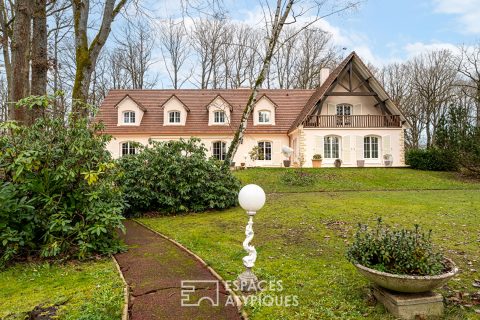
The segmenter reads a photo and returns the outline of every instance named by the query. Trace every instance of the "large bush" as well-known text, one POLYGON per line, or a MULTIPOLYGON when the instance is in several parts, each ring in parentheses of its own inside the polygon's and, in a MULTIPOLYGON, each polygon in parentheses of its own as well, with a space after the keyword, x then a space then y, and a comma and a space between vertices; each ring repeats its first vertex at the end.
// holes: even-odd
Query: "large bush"
POLYGON ((422 170, 439 171, 454 171, 458 169, 458 161, 454 153, 450 151, 437 148, 430 148, 428 149, 414 149, 407 151, 406 156, 406 164, 411 166, 414 169, 422 170))
POLYGON ((105 148, 108 137, 98 134, 99 125, 88 126, 86 120, 71 121, 65 126, 63 119, 41 118, 29 127, 9 122, 1 124, 3 133, 0 137, 0 265, 15 257, 36 256, 47 257, 60 256, 83 258, 95 253, 110 253, 118 251, 121 247, 116 235, 118 228, 122 228, 122 212, 124 204, 120 190, 114 186, 113 170, 114 164, 105 148))
POLYGON ((209 209, 223 209, 236 205, 238 191, 240 186, 239 182, 222 162, 214 159, 207 159, 206 150, 198 139, 193 138, 189 140, 162 142, 151 142, 148 147, 136 154, 122 157, 119 162, 123 172, 117 183, 123 188, 125 198, 128 205, 128 214, 139 214, 145 212, 152 211, 164 213, 193 212, 203 211, 209 209))

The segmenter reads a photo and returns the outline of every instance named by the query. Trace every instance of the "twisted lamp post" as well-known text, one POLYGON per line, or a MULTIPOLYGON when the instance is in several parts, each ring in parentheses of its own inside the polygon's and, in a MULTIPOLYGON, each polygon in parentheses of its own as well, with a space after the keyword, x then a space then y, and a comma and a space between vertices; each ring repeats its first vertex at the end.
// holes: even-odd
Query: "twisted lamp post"
POLYGON ((247 256, 243 257, 243 263, 247 270, 238 276, 238 281, 240 286, 240 290, 244 292, 258 291, 257 285, 258 280, 254 273, 251 270, 255 263, 257 255, 255 247, 249 244, 254 235, 253 228, 253 217, 257 211, 261 209, 265 203, 266 196, 264 190, 256 184, 249 184, 242 188, 239 193, 238 198, 240 205, 246 212, 249 218, 245 231, 246 238, 243 242, 243 247, 248 254, 247 256))

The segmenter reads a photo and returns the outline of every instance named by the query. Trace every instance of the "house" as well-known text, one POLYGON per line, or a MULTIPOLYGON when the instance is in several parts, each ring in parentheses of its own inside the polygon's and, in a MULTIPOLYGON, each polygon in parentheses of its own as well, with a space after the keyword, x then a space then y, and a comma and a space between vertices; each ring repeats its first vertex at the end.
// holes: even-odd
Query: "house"
MULTIPOLYGON (((392 160, 394 166, 404 166, 404 131, 408 126, 407 121, 382 87, 356 53, 352 53, 331 72, 327 69, 322 69, 320 86, 316 90, 290 89, 264 89, 259 92, 242 141, 234 160, 237 165, 244 162, 248 165, 265 166, 281 166, 285 158, 281 149, 286 145, 293 149, 291 159, 293 163, 302 163, 307 167, 311 167, 313 154, 322 154, 324 166, 333 166, 336 158, 341 159, 344 167, 357 167, 357 160, 364 160, 365 166, 383 166, 385 154, 392 160), (249 153, 254 146, 258 146, 263 160, 250 161, 249 153)), ((237 127, 250 93, 248 89, 201 90, 197 89, 174 90, 111 90, 101 105, 97 120, 105 122, 106 132, 114 137, 107 149, 116 157, 136 152, 132 141, 147 144, 148 140, 165 141, 195 136, 201 139, 211 156, 223 159, 237 127)))

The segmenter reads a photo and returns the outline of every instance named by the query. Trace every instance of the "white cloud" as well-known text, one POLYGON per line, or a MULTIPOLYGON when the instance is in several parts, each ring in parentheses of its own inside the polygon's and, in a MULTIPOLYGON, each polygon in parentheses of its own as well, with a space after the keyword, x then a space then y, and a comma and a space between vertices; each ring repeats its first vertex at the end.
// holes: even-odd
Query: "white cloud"
POLYGON ((461 26, 460 30, 466 33, 480 34, 480 0, 433 0, 434 5, 436 13, 452 14, 458 16, 458 21, 461 26))
POLYGON ((459 47, 451 43, 439 42, 426 43, 420 42, 416 42, 414 43, 410 43, 405 45, 404 49, 408 58, 411 58, 420 54, 432 51, 446 49, 451 51, 454 53, 459 53, 459 47))

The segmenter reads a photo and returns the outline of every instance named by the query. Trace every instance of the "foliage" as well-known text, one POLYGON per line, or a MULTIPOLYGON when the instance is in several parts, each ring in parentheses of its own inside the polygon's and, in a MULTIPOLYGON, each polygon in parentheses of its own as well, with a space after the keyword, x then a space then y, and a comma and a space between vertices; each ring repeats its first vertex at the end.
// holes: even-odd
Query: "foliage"
POLYGON ((472 173, 480 175, 480 127, 478 127, 469 122, 469 118, 468 111, 457 107, 452 107, 447 115, 441 118, 439 123, 439 127, 436 132, 436 145, 442 150, 456 159, 456 163, 462 168, 472 173))
POLYGON ((131 215, 149 211, 156 211, 166 213, 173 213, 195 211, 202 211, 210 209, 223 209, 236 205, 238 191, 240 187, 239 182, 221 162, 212 158, 207 160, 206 151, 199 139, 193 138, 189 140, 162 142, 150 142, 149 146, 137 154, 123 157, 118 161, 123 172, 117 181, 124 191, 125 199, 129 206, 127 213, 131 215))
POLYGON ((454 153, 449 150, 444 150, 432 147, 428 149, 416 149, 408 150, 405 156, 406 160, 406 164, 411 166, 411 168, 420 170, 441 171, 455 171, 458 167, 457 160, 454 153))
POLYGON ((382 220, 379 218, 375 229, 369 230, 367 226, 359 224, 358 230, 355 234, 353 242, 347 251, 347 257, 350 262, 357 263, 367 267, 386 272, 396 274, 417 275, 421 276, 428 275, 436 275, 441 274, 444 270, 443 255, 434 249, 431 239, 431 230, 427 233, 421 232, 417 223, 414 230, 401 229, 399 230, 394 230, 382 224, 382 220))
POLYGON ((291 170, 286 170, 280 177, 282 183, 289 186, 305 186, 312 185, 315 181, 315 175, 309 172, 303 171, 305 170, 299 170, 293 169, 291 170))
POLYGON ((3 134, 0 138, 0 173, 2 181, 0 192, 0 265, 15 257, 35 256, 50 257, 62 255, 83 258, 95 253, 107 254, 119 251, 121 247, 117 235, 117 228, 123 228, 121 214, 124 207, 122 196, 119 189, 114 187, 112 170, 114 165, 105 147, 109 137, 98 134, 101 126, 95 125, 89 127, 86 120, 71 121, 65 126, 63 119, 40 118, 30 127, 8 122, 2 124, 3 134))
POLYGON ((314 160, 322 160, 322 158, 321 154, 314 154, 312 158, 314 160))
POLYGON ((255 145, 249 153, 250 159, 253 161, 260 160, 264 160, 264 156, 259 147, 255 145))

